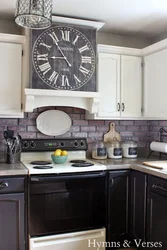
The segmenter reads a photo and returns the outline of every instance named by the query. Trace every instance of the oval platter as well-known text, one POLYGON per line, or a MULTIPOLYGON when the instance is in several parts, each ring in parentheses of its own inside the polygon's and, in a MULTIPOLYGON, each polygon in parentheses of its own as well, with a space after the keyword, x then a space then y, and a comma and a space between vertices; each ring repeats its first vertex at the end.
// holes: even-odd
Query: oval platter
POLYGON ((36 120, 36 125, 38 130, 42 133, 46 135, 52 136, 56 136, 61 135, 65 133, 70 129, 71 125, 71 119, 69 116, 69 115, 62 111, 56 110, 47 110, 49 111, 45 111, 38 116, 36 120))

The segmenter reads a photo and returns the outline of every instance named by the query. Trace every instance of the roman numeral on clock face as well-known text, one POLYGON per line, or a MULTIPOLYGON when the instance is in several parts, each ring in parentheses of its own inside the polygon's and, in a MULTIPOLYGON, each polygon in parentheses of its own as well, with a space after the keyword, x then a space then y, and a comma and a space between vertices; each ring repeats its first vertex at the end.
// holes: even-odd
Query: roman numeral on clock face
POLYGON ((76 84, 81 83, 81 81, 74 73, 74 77, 76 84))
POLYGON ((66 31, 62 30, 61 29, 62 36, 62 40, 66 41, 70 41, 70 31, 64 30, 66 31))
POLYGON ((48 59, 48 54, 38 54, 37 56, 37 60, 40 61, 40 60, 43 61, 47 61, 48 59))
POLYGON ((50 34, 49 35, 52 39, 55 44, 57 44, 59 41, 58 37, 56 36, 55 32, 53 32, 50 34))
POLYGON ((62 82, 61 86, 70 86, 68 78, 66 75, 62 75, 62 82))
POLYGON ((79 49, 80 53, 85 52, 83 51, 89 50, 89 48, 87 44, 86 45, 80 48, 79 49))
POLYGON ((50 50, 52 46, 48 45, 43 42, 38 45, 46 47, 49 51, 50 50))
POLYGON ((59 74, 55 71, 50 75, 49 80, 52 84, 52 85, 56 85, 57 80, 59 76, 59 74))
POLYGON ((73 42, 73 45, 75 45, 79 37, 78 34, 73 42))
POLYGON ((43 73, 44 76, 49 70, 50 72, 51 67, 48 61, 47 63, 45 63, 39 66, 40 69, 43 73))
POLYGON ((81 63, 90 63, 91 65, 92 62, 92 58, 87 56, 82 56, 81 59, 81 63))
POLYGON ((89 70, 88 70, 82 66, 80 66, 79 70, 83 73, 85 77, 86 77, 86 76, 89 72, 89 70))

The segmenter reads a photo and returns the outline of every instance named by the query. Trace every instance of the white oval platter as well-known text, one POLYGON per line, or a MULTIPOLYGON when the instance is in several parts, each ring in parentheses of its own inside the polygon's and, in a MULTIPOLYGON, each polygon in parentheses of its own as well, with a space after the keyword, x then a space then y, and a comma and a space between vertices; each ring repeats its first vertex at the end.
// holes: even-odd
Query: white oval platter
POLYGON ((36 120, 36 125, 38 130, 42 133, 46 135, 52 136, 56 136, 61 135, 65 133, 70 129, 71 125, 71 118, 65 112, 57 110, 47 110, 49 111, 45 111, 38 116, 36 120))

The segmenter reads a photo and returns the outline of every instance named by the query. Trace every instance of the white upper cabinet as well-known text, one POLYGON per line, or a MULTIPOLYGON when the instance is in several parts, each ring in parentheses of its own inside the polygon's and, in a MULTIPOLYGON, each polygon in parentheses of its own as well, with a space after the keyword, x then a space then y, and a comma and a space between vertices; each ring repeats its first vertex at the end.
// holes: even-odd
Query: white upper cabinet
POLYGON ((0 71, 0 97, 1 95, 0 102, 0 117, 21 117, 24 115, 21 111, 21 94, 22 86, 21 88, 22 78, 22 45, 20 44, 12 43, 0 42, 0 66, 1 64, 0 71))
POLYGON ((142 105, 141 100, 142 102, 141 89, 142 83, 141 78, 142 74, 141 69, 141 59, 140 57, 130 56, 121 56, 121 116, 124 117, 140 117, 141 115, 141 107, 142 105))
POLYGON ((144 57, 144 117, 149 118, 160 118, 164 119, 167 118, 167 49, 165 49, 160 51, 144 57))
POLYGON ((102 118, 109 117, 117 117, 121 116, 119 111, 118 106, 120 102, 120 55, 107 54, 103 53, 99 53, 98 58, 99 59, 98 64, 98 90, 100 93, 100 103, 98 116, 102 118))
POLYGON ((94 118, 95 119, 113 119, 117 118, 121 119, 126 118, 141 118, 141 99, 142 101, 141 92, 142 88, 141 75, 142 75, 141 68, 141 57, 137 56, 123 56, 125 55, 106 53, 100 52, 98 55, 98 90, 100 94, 100 99, 99 112, 92 117, 92 115, 87 114, 88 119, 94 118))

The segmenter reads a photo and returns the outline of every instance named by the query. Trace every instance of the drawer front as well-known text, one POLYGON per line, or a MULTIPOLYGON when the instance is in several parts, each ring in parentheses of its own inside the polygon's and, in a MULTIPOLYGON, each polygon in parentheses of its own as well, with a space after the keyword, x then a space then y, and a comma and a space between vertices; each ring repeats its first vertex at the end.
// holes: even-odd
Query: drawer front
POLYGON ((0 194, 3 193, 24 192, 24 188, 25 178, 23 177, 13 178, 9 177, 11 178, 4 177, 6 178, 0 178, 0 194))
POLYGON ((167 197, 167 180, 165 179, 164 179, 157 177, 152 176, 148 176, 148 184, 149 192, 153 192, 164 196, 167 197))

